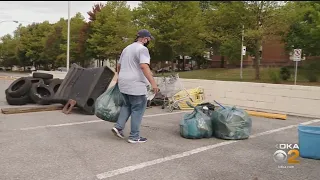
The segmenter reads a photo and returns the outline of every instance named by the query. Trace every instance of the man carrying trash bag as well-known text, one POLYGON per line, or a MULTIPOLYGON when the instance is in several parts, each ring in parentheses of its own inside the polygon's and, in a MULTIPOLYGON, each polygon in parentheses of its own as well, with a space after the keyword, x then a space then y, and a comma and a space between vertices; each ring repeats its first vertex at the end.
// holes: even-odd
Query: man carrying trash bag
POLYGON ((143 116, 146 108, 147 102, 147 89, 148 81, 151 85, 154 93, 157 93, 159 90, 150 70, 150 55, 147 46, 153 37, 148 30, 143 29, 138 32, 136 37, 135 42, 129 45, 122 51, 119 62, 117 66, 118 78, 117 82, 121 93, 126 98, 126 103, 121 107, 119 116, 114 128, 113 127, 112 131, 115 135, 121 138, 124 138, 123 132, 126 122, 131 115, 131 131, 128 140, 129 143, 142 143, 147 141, 147 139, 143 137, 140 137, 140 127, 143 116))

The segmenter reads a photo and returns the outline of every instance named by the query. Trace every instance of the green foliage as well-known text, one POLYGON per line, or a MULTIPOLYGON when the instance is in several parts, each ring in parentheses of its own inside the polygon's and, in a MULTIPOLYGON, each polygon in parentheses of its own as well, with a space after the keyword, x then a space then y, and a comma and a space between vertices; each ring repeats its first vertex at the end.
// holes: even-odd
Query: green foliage
POLYGON ((104 60, 109 59, 117 59, 121 53, 123 48, 133 41, 135 32, 131 21, 131 12, 125 1, 108 1, 105 6, 101 8, 101 12, 97 13, 95 21, 92 22, 92 33, 89 39, 88 38, 89 47, 98 59, 104 60))
POLYGON ((298 48, 303 50, 303 54, 304 53, 309 56, 316 56, 320 55, 320 50, 319 52, 320 45, 319 43, 320 39, 320 15, 319 13, 320 9, 320 5, 318 2, 314 2, 308 1, 310 2, 294 2, 287 4, 288 8, 291 8, 294 14, 293 18, 290 22, 290 27, 289 32, 283 35, 283 39, 286 44, 287 51, 298 48))
POLYGON ((174 60, 175 56, 182 55, 203 54, 205 44, 203 40, 204 24, 201 15, 201 10, 198 2, 187 1, 185 2, 179 1, 175 2, 163 1, 143 1, 139 7, 134 10, 134 23, 139 27, 149 29, 156 39, 151 47, 150 51, 154 54, 157 59, 155 60, 174 60))
POLYGON ((317 82, 318 80, 318 78, 317 71, 313 70, 309 70, 308 72, 307 70, 305 74, 304 74, 306 78, 307 78, 309 82, 317 82))
POLYGON ((282 80, 287 81, 289 78, 290 80, 291 73, 288 67, 282 67, 280 70, 280 76, 282 80))
MULTIPOLYGON (((177 56, 191 56, 199 65, 209 63, 203 58, 204 53, 209 51, 228 59, 230 64, 238 64, 240 60, 241 38, 242 30, 244 25, 244 44, 247 48, 247 54, 254 56, 255 78, 260 79, 259 60, 259 51, 261 44, 275 38, 282 37, 288 50, 295 48, 301 48, 305 54, 315 56, 320 55, 320 13, 320 4, 316 2, 288 2, 284 4, 274 1, 187 1, 142 1, 138 7, 132 10, 122 1, 109 1, 104 4, 95 4, 89 13, 89 22, 79 13, 71 18, 70 41, 70 63, 77 63, 85 67, 90 65, 93 59, 104 60, 113 60, 118 58, 123 48, 134 41, 136 31, 140 29, 149 29, 156 39, 150 43, 149 48, 153 62, 175 61, 177 56)), ((33 65, 48 69, 66 65, 67 53, 67 20, 62 18, 57 22, 52 24, 46 21, 25 26, 20 25, 15 31, 13 36, 8 35, 1 38, 0 47, 0 56, 1 64, 9 67, 15 65, 26 66, 33 65)), ((281 80, 288 80, 291 72, 284 68, 279 74, 281 80)), ((316 69, 312 69, 305 75, 312 78, 312 72, 318 73, 316 69)), ((273 78, 278 81, 277 73, 271 73, 273 78)), ((313 66, 306 69, 317 67, 313 66)))
POLYGON ((268 72, 269 78, 271 79, 272 83, 278 84, 281 83, 281 79, 279 71, 273 69, 269 69, 268 72))
POLYGON ((304 75, 309 81, 310 82, 317 82, 319 80, 320 72, 320 60, 318 59, 314 60, 311 61, 306 63, 308 64, 304 65, 304 69, 305 69, 304 75))

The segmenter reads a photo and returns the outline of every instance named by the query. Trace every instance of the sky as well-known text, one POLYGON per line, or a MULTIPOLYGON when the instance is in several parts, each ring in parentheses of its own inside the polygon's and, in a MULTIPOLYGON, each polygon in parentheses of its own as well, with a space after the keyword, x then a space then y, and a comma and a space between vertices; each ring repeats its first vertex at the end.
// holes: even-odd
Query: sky
MULTIPOLYGON (((0 1, 0 37, 6 34, 13 34, 13 31, 17 28, 20 23, 25 26, 34 22, 42 22, 47 20, 51 23, 57 22, 61 17, 68 18, 68 1, 0 1), (19 23, 15 23, 12 21, 19 21, 19 23)), ((73 17, 79 11, 87 20, 88 18, 87 12, 91 10, 93 5, 100 2, 104 4, 107 1, 70 1, 70 17, 73 17)), ((128 1, 127 4, 132 8, 137 7, 140 1, 128 1)))

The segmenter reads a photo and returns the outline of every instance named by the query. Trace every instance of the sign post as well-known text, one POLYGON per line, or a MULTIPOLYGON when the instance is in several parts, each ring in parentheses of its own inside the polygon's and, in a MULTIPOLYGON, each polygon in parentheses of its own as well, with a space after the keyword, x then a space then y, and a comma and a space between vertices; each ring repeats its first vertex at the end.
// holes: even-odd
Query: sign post
POLYGON ((303 50, 299 49, 294 49, 293 57, 293 61, 295 61, 295 80, 294 84, 296 85, 297 75, 298 65, 298 61, 301 61, 301 51, 303 50))
POLYGON ((243 77, 242 76, 243 62, 243 56, 244 56, 246 52, 246 48, 247 47, 243 46, 244 38, 244 24, 243 27, 242 32, 242 36, 241 51, 241 59, 240 72, 240 76, 241 80, 243 77))

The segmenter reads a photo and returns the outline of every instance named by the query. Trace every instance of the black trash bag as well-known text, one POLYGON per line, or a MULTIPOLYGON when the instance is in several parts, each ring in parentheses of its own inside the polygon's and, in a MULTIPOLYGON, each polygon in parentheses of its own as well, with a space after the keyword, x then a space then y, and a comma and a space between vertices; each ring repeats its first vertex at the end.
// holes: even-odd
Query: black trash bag
POLYGON ((193 112, 189 114, 186 114, 182 120, 180 122, 180 135, 185 138, 189 139, 193 139, 208 138, 212 137, 213 132, 212 129, 212 124, 210 116, 206 115, 203 111, 203 107, 201 106, 197 106, 195 107, 190 104, 190 102, 186 102, 189 106, 194 108, 193 112))
POLYGON ((98 97, 95 104, 95 115, 99 118, 106 121, 112 122, 116 122, 118 118, 120 113, 120 109, 122 105, 125 105, 126 101, 125 97, 122 94, 119 89, 118 84, 114 84, 116 85, 112 87, 98 97))
POLYGON ((252 126, 252 120, 251 118, 245 110, 234 107, 225 107, 223 108, 219 108, 214 111, 211 117, 212 121, 213 133, 215 137, 222 139, 231 140, 235 140, 246 139, 250 137, 252 126))

